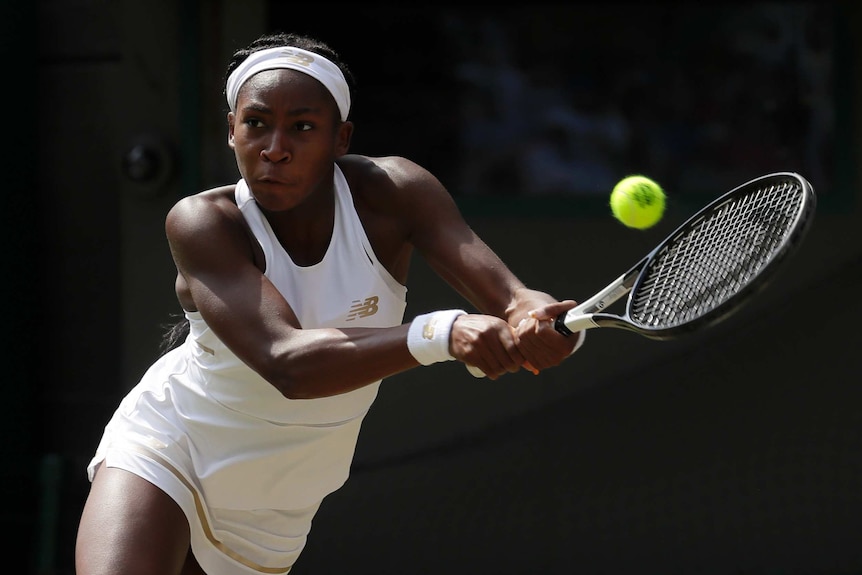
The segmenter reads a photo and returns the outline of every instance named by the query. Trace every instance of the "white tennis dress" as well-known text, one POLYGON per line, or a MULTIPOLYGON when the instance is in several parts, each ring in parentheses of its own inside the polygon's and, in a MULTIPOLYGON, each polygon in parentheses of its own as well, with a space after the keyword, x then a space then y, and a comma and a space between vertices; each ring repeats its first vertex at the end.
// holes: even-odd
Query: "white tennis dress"
MULTIPOLYGON (((161 357, 123 400, 109 422, 87 471, 91 482, 99 462, 136 473, 163 489, 182 507, 190 523, 192 550, 203 569, 210 575, 288 572, 304 548, 313 517, 325 496, 340 487, 347 479, 361 423, 376 397, 380 382, 338 396, 308 400, 288 400, 222 344, 197 312, 187 312, 191 331, 185 343, 161 357)), ((279 244, 243 179, 236 185, 236 201, 265 253, 266 275, 288 300, 304 328, 331 327, 386 327, 401 324, 406 306, 406 288, 395 280, 375 257, 354 207, 346 179, 336 165, 336 209, 332 239, 324 259, 311 267, 297 267, 279 244)))

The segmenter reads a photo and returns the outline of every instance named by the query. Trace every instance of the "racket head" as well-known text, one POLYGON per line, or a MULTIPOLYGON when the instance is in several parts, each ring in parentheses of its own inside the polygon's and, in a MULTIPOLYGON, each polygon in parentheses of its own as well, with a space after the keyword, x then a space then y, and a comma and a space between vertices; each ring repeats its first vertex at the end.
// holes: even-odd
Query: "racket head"
POLYGON ((680 225, 640 263, 641 270, 627 298, 625 317, 597 313, 593 318, 596 324, 630 329, 652 339, 671 339, 715 324, 731 315, 753 295, 766 287, 782 264, 796 251, 810 227, 816 207, 816 198, 813 187, 803 176, 792 172, 778 172, 756 178, 718 197, 680 225))

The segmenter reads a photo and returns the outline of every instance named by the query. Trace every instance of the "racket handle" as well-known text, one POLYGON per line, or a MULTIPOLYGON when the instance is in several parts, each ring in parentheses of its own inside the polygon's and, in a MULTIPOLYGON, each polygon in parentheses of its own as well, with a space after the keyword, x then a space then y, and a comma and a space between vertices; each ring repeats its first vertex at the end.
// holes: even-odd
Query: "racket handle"
POLYGON ((554 327, 558 332, 564 336, 569 337, 575 333, 566 326, 565 321, 568 312, 564 312, 557 316, 554 323, 554 327))
MULTIPOLYGON (((583 344, 585 337, 585 330, 598 327, 590 314, 582 314, 578 313, 572 314, 571 310, 561 314, 555 319, 554 324, 555 329, 565 337, 569 337, 579 333, 579 339, 572 351, 573 354, 583 344)), ((470 365, 466 365, 467 370, 476 378, 482 378, 486 375, 480 368, 470 365)), ((540 374, 537 369, 527 362, 522 366, 536 375, 540 374)))
POLYGON ((575 333, 594 328, 599 327, 593 318, 593 314, 573 313, 573 309, 557 317, 554 323, 554 327, 558 332, 567 337, 574 335, 575 333))
MULTIPOLYGON (((479 368, 475 366, 470 365, 466 365, 468 372, 472 375, 477 378, 482 378, 487 375, 479 368)), ((535 375, 540 374, 539 370, 534 367, 528 362, 522 365, 526 369, 530 371, 535 375)))
POLYGON ((479 368, 475 366, 471 365, 466 365, 468 372, 472 375, 477 378, 481 378, 485 377, 485 373, 479 368))

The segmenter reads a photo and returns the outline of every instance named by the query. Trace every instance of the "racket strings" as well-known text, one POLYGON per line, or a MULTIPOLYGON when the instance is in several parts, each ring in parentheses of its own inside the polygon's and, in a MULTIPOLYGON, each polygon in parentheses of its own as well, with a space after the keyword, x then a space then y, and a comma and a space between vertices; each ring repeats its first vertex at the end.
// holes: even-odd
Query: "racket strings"
POLYGON ((754 281, 760 272, 782 249, 799 217, 804 198, 804 189, 796 180, 784 180, 752 190, 745 194, 732 197, 679 232, 652 261, 632 295, 629 314, 633 322, 649 328, 665 328, 692 321, 714 310, 754 281))

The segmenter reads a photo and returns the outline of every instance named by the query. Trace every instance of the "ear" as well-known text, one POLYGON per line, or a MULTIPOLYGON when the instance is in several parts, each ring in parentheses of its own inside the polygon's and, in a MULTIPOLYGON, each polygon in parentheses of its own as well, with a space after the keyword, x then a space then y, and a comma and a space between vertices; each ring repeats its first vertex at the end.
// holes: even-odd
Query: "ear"
POLYGON ((353 122, 345 121, 339 126, 337 135, 336 136, 336 157, 340 157, 345 155, 348 153, 352 137, 354 126, 353 122))
POLYGON ((234 112, 230 112, 227 114, 228 128, 228 145, 231 149, 235 148, 234 134, 235 122, 236 118, 234 112))

